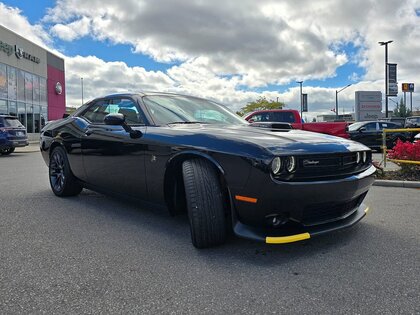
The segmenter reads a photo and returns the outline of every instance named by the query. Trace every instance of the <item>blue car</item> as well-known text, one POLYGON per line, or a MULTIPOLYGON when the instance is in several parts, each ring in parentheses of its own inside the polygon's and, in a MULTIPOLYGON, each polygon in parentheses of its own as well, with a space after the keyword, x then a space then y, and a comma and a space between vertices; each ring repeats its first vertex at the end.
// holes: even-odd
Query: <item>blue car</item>
POLYGON ((17 117, 13 116, 5 115, 0 115, 0 155, 8 155, 14 152, 16 147, 23 147, 28 145, 28 140, 26 130, 24 126, 20 122, 17 117))

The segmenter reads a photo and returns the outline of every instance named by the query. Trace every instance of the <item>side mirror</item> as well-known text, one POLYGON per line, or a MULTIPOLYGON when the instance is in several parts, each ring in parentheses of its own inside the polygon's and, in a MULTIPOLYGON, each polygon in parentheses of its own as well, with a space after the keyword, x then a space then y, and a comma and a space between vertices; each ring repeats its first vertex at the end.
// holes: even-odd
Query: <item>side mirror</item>
POLYGON ((125 124, 125 118, 123 114, 119 113, 113 113, 106 115, 104 119, 104 123, 107 125, 121 125, 125 124))
POLYGON ((360 129, 359 127, 359 132, 363 132, 366 131, 366 127, 361 127, 360 129))
POLYGON ((134 139, 139 138, 143 135, 141 131, 137 130, 134 130, 126 123, 124 114, 119 113, 113 113, 106 115, 104 119, 104 123, 107 125, 118 125, 122 126, 124 130, 128 133, 129 133, 130 137, 134 139))

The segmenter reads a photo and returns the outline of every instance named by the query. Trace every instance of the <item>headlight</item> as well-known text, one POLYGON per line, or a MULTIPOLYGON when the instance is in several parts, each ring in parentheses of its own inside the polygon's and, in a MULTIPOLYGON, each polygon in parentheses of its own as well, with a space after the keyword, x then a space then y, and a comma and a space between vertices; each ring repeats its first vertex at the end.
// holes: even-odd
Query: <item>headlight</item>
POLYGON ((358 152, 356 154, 356 163, 359 164, 361 160, 361 154, 362 153, 358 152))
POLYGON ((294 156, 291 156, 286 158, 286 168, 289 173, 291 173, 295 171, 296 169, 296 160, 294 156))
POLYGON ((281 164, 281 159, 279 157, 275 157, 272 161, 271 165, 271 169, 274 174, 278 174, 281 169, 282 163, 281 164))
POLYGON ((363 151, 362 155, 362 159, 363 163, 366 163, 367 159, 367 152, 365 151, 363 151))

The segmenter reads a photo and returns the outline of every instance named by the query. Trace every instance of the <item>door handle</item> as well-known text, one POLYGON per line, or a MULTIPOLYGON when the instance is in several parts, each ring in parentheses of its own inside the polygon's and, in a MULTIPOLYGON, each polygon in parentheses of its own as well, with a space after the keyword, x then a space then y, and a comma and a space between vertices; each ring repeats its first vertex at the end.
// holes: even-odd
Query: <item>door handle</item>
POLYGON ((85 133, 86 136, 90 136, 92 133, 92 131, 91 130, 87 130, 85 133))

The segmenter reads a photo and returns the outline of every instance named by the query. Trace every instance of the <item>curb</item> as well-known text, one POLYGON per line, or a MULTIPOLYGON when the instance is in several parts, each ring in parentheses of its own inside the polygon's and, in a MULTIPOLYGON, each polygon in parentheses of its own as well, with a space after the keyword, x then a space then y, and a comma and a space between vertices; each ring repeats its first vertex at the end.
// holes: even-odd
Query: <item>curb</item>
POLYGON ((373 184, 373 186, 393 187, 406 188, 420 188, 420 181, 410 181, 392 180, 375 180, 373 184))

